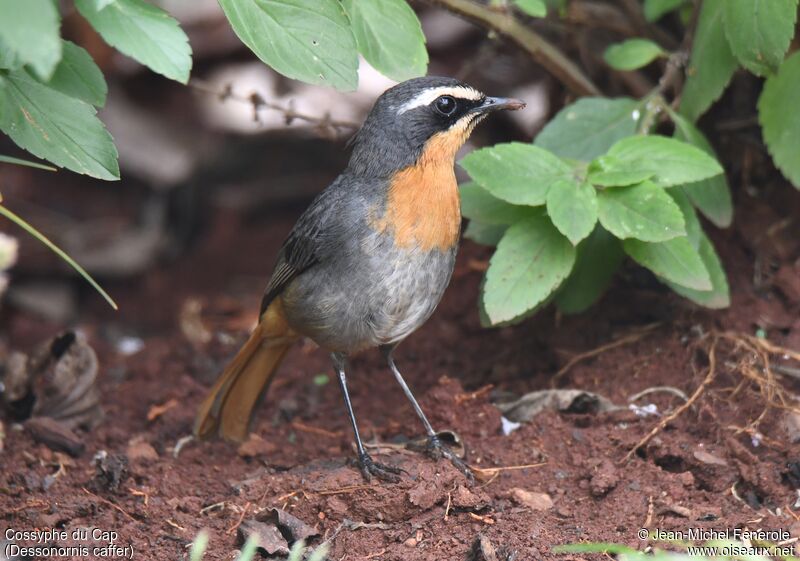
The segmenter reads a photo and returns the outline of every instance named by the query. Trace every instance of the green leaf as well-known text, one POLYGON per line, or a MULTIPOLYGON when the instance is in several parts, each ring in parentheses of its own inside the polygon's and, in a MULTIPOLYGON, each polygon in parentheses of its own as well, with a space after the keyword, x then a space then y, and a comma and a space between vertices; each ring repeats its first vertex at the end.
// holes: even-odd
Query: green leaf
POLYGON ((332 86, 340 90, 354 90, 358 82, 358 51, 349 22, 340 3, 336 0, 220 0, 220 4, 237 35, 260 59, 285 76, 313 84, 332 86))
POLYGON ((373 67, 386 76, 398 81, 425 75, 428 63, 428 56, 425 46, 425 40, 418 17, 405 0, 381 0, 377 2, 358 0, 341 0, 349 19, 358 50, 373 67))
POLYGON ((14 51, 8 47, 3 42, 2 37, 0 37, 0 69, 16 70, 22 67, 23 63, 14 51))
MULTIPOLYGON (((57 168, 43 164, 13 157, 4 155, 0 155, 0 163, 4 163, 13 165, 17 165, 27 167, 48 171, 57 171, 57 168)), ((0 116, 0 122, 2 119, 0 116)))
POLYGON ((105 103, 107 92, 107 85, 103 75, 87 51, 71 42, 63 41, 63 56, 54 73, 46 85, 67 95, 81 100, 101 108, 105 103))
MULTIPOLYGON (((713 177, 684 185, 683 189, 695 206, 713 223, 719 227, 725 228, 731 224, 733 216, 733 206, 731 193, 724 173, 713 177)), ((671 110, 670 115, 675 125, 675 138, 690 143, 716 158, 715 153, 711 145, 699 129, 687 119, 671 110)))
POLYGON ((709 274, 712 286, 710 290, 705 291, 695 290, 664 280, 677 293, 694 302, 707 308, 718 309, 727 308, 730 304, 729 288, 725 271, 713 245, 701 229, 697 249, 704 265, 709 274))
POLYGON ((732 52, 743 66, 755 74, 762 76, 769 75, 779 67, 794 35, 799 0, 725 0, 724 17, 724 29, 732 52))
POLYGON ((508 322, 521 317, 548 298, 570 273, 575 260, 575 249, 566 238, 559 233, 546 216, 539 216, 527 219, 511 226, 503 237, 490 261, 483 293, 483 305, 488 318, 492 324, 508 322))
POLYGON ((626 71, 635 70, 647 65, 657 58, 666 56, 667 53, 658 45, 654 42, 650 40, 638 38, 633 38, 617 44, 612 45, 605 50, 604 57, 605 61, 614 69, 626 71))
POLYGON ((759 118, 767 147, 776 165, 795 187, 800 188, 800 158, 798 158, 798 147, 800 147, 800 114, 798 110, 798 92, 800 92, 800 51, 788 57, 781 66, 778 73, 767 79, 758 103, 759 118))
POLYGON ((563 109, 544 127, 535 140, 535 145, 554 153, 561 157, 589 161, 605 153, 617 141, 625 137, 635 134, 640 115, 639 102, 628 98, 619 98, 615 99, 586 97, 563 109))
POLYGON ((709 274, 699 253, 685 236, 658 243, 653 243, 632 239, 624 240, 623 245, 625 252, 641 265, 647 268, 660 277, 684 287, 701 291, 707 291, 713 288, 709 274))
POLYGON ((666 14, 675 10, 684 4, 686 0, 644 0, 644 4, 643 9, 645 18, 649 22, 655 22, 666 14))
POLYGON ((525 14, 533 17, 540 18, 546 17, 547 13, 547 6, 543 0, 514 0, 514 4, 525 14))
POLYGON ((702 234, 702 228, 692 203, 682 190, 678 189, 671 189, 668 193, 680 209, 683 217, 686 236, 692 246, 696 249, 699 247, 699 241, 702 234))
POLYGON ((22 63, 30 65, 36 74, 43 79, 49 79, 62 55, 60 33, 60 17, 54 0, 0 0, 0 39, 4 48, 9 50, 9 55, 2 56, 6 64, 17 59, 22 63))
POLYGON ((722 94, 730 81, 737 67, 737 63, 725 35, 723 23, 723 16, 727 0, 703 0, 693 43, 693 47, 687 71, 687 79, 683 90, 680 111, 692 121, 696 121, 722 94))
POLYGON ((508 225, 485 224, 474 220, 470 220, 464 232, 464 237, 478 244, 493 247, 497 245, 502 238, 508 228, 508 225))
POLYGON ((578 245, 575 265, 570 275, 559 290, 555 299, 558 309, 562 312, 568 314, 574 314, 582 312, 594 304, 607 289, 624 258, 624 253, 620 241, 599 225, 594 230, 591 235, 578 245))
POLYGON ((187 83, 192 65, 191 50, 187 37, 178 22, 163 10, 142 0, 115 0, 99 10, 96 0, 75 0, 76 7, 108 44, 148 67, 155 72, 182 83, 187 83))
POLYGON ((509 225, 531 215, 532 209, 529 207, 513 205, 495 197, 475 182, 468 182, 460 185, 461 209, 462 215, 472 220, 476 220, 487 225, 509 225))
POLYGON ((557 157, 543 149, 527 144, 512 142, 473 151, 460 161, 460 165, 467 171, 474 180, 495 196, 513 204, 536 206, 545 204, 548 189, 556 180, 572 176, 572 168, 557 157))
POLYGON ((670 196, 661 188, 649 181, 636 185, 604 189, 598 193, 598 212, 600 224, 620 239, 635 238, 643 241, 656 242, 665 241, 685 234, 685 226, 683 216, 680 209, 670 196))
POLYGON ((547 195, 547 211, 553 223, 559 231, 567 237, 573 245, 577 244, 591 233, 598 219, 598 204, 595 188, 589 183, 579 183, 571 179, 561 179, 553 184, 547 195))
POLYGON ((33 79, 22 70, 0 75, 0 106, 5 105, 5 112, 0 118, 0 129, 20 146, 35 155, 76 172, 107 180, 119 179, 119 171, 116 149, 111 137, 95 114, 96 110, 85 102, 72 98, 33 79))
MULTIPOLYGON (((605 164, 598 166, 590 166, 587 181, 593 185, 598 185, 601 187, 623 187, 627 185, 634 185, 648 180, 654 175, 652 171, 644 170, 637 170, 627 171, 623 170, 607 169, 603 167, 605 164)), ((597 162, 601 161, 610 163, 614 160, 601 156, 594 161, 597 162)))
POLYGON ((674 139, 661 136, 649 136, 637 135, 620 140, 606 154, 614 162, 612 170, 631 172, 652 172, 652 181, 664 187, 697 181, 721 174, 723 170, 719 163, 705 152, 691 145, 674 139))
POLYGON ((115 2, 117 0, 89 0, 91 1, 93 5, 95 10, 99 11, 103 9, 107 6, 115 2))

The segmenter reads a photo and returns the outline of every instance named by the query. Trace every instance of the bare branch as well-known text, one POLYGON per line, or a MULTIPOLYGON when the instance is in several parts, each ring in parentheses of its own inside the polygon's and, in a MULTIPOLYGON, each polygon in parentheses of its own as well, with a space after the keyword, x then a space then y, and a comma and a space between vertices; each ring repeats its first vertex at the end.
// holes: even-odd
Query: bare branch
POLYGON ((298 112, 290 105, 286 106, 267 100, 259 93, 254 91, 247 95, 242 95, 234 92, 232 84, 226 84, 220 91, 202 80, 192 79, 188 85, 198 91, 215 96, 221 101, 232 100, 250 105, 253 111, 253 120, 260 124, 259 111, 263 109, 276 111, 284 115, 286 126, 290 125, 296 120, 306 122, 318 129, 328 137, 332 131, 335 138, 343 131, 350 132, 358 129, 360 124, 352 122, 332 119, 329 114, 319 117, 298 112))
POLYGON ((470 0, 420 0, 428 4, 440 7, 491 30, 507 38, 521 48, 576 95, 602 95, 598 87, 570 60, 555 46, 516 19, 511 13, 494 10, 470 0))

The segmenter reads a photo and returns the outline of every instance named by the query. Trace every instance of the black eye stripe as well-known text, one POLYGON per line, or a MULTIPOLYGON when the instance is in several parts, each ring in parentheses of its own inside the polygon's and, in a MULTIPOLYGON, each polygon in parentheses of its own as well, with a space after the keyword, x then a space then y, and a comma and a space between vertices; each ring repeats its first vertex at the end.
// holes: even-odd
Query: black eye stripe
POLYGON ((450 121, 456 121, 469 112, 483 103, 483 99, 478 100, 466 98, 461 98, 450 95, 442 95, 434 100, 430 105, 436 114, 450 121))

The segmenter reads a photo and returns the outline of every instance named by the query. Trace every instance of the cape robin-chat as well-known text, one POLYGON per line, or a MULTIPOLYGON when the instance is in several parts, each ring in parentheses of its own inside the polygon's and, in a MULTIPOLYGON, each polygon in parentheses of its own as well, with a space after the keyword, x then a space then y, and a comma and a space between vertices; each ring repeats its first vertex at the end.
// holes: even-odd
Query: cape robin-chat
POLYGON ((397 345, 425 322, 436 308, 451 278, 459 240, 461 220, 458 188, 454 171, 455 155, 479 122, 494 111, 520 109, 526 105, 519 100, 490 97, 456 79, 426 76, 402 82, 380 95, 353 141, 353 152, 345 172, 316 197, 297 222, 282 247, 261 304, 260 321, 250 337, 213 386, 198 411, 194 433, 201 437, 217 434, 232 441, 246 438, 255 406, 267 388, 289 347, 301 336, 309 337, 331 354, 356 441, 359 467, 366 480, 374 476, 396 481, 399 469, 372 461, 362 443, 346 385, 347 357, 364 349, 378 347, 428 433, 428 453, 435 458, 444 456, 471 478, 468 467, 440 441, 395 364, 393 352, 397 345))

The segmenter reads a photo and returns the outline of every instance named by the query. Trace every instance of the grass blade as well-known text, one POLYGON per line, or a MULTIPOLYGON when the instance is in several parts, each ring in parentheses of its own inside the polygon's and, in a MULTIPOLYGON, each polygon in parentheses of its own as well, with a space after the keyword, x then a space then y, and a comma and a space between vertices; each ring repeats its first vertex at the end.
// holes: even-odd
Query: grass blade
POLYGON ((23 166, 55 172, 57 168, 52 166, 30 161, 17 158, 0 154, 0 163, 5 163, 23 166))
POLYGON ((37 230, 23 219, 1 204, 0 205, 0 213, 23 229, 54 252, 84 278, 109 304, 114 310, 118 310, 118 306, 115 302, 97 282, 76 262, 67 254, 53 243, 43 234, 37 230))

